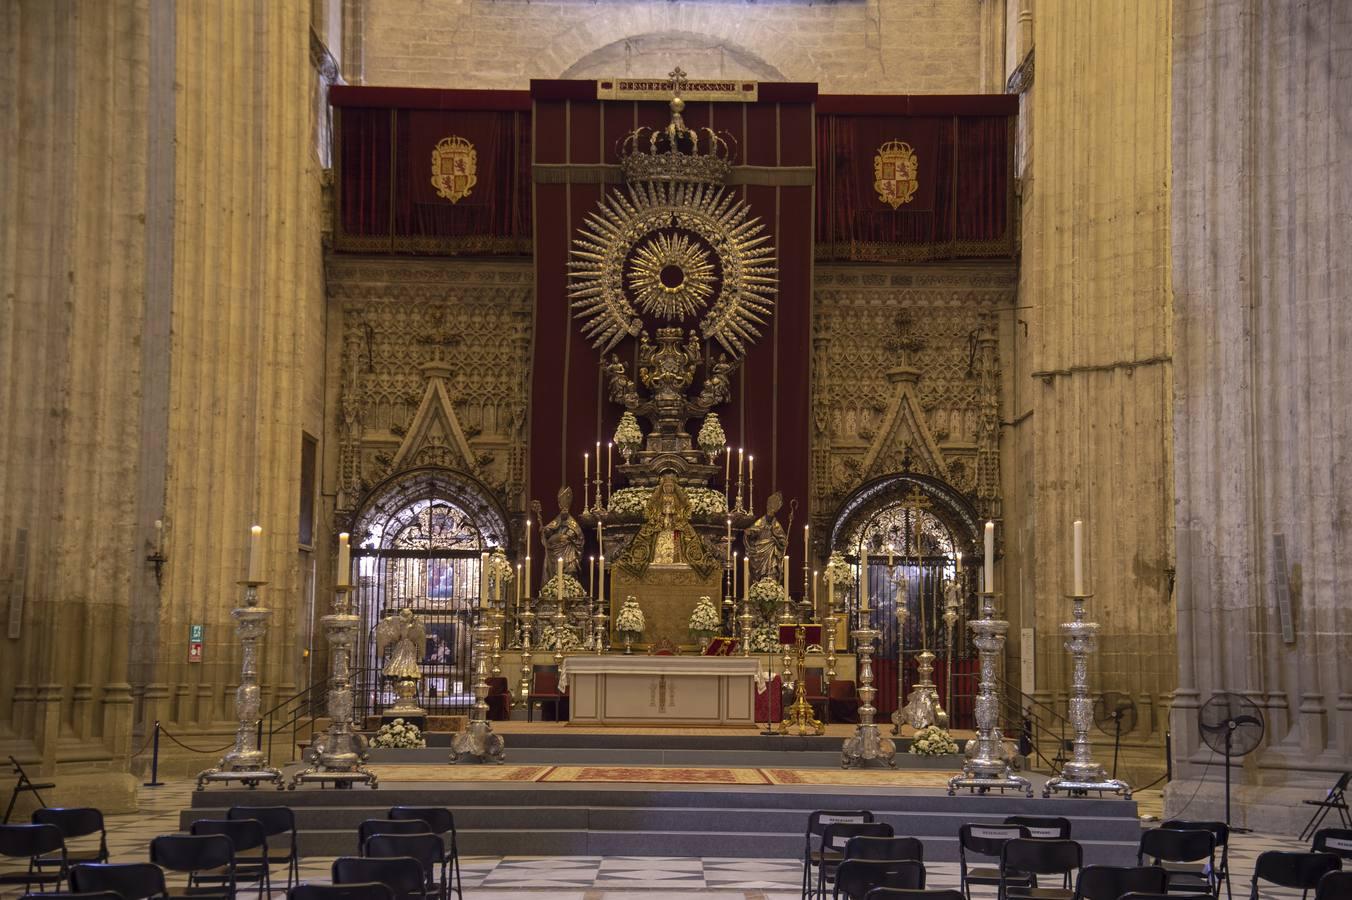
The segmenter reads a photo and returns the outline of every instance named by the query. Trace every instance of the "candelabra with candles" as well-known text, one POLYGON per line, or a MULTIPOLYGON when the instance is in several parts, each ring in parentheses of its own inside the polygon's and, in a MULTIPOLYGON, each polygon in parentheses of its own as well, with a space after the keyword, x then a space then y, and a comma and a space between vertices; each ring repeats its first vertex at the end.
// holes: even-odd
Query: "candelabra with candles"
POLYGON ((518 614, 521 630, 521 656, 520 679, 518 690, 517 704, 518 708, 526 706, 531 689, 533 672, 531 647, 532 641, 533 627, 536 616, 529 606, 530 598, 524 598, 525 608, 518 614))
MULTIPOLYGON (((363 735, 352 731, 353 693, 351 682, 351 653, 360 620, 353 612, 349 585, 340 584, 336 588, 331 612, 320 620, 330 646, 330 683, 327 699, 327 709, 330 721, 327 731, 313 742, 306 755, 307 767, 292 777, 289 785, 291 789, 306 781, 331 782, 345 787, 364 782, 374 789, 378 786, 378 776, 362 765, 368 757, 368 745, 363 735)), ((361 579, 363 588, 369 590, 372 578, 365 576, 361 579)), ((346 578, 345 568, 340 566, 339 577, 346 578)))
POLYGON ((874 718, 876 711, 873 701, 877 692, 873 685, 872 656, 874 644, 880 633, 877 629, 870 627, 868 607, 865 603, 860 609, 860 627, 853 630, 859 662, 859 696, 861 700, 859 711, 860 720, 854 735, 845 740, 842 750, 842 768, 864 765, 869 759, 880 759, 890 767, 895 767, 896 746, 893 741, 880 733, 874 718))
MULTIPOLYGON (((980 679, 974 713, 977 733, 974 750, 969 750, 961 774, 953 776, 948 783, 948 795, 953 796, 959 788, 974 789, 984 793, 992 788, 1021 790, 1030 798, 1033 789, 1029 780, 1013 773, 998 722, 1000 703, 996 667, 1004 646, 1009 625, 1007 621, 995 618, 996 594, 988 590, 981 593, 981 618, 968 623, 979 655, 980 679)), ((987 586, 992 584, 988 573, 987 586)))
POLYGON ((964 595, 962 584, 961 555, 959 553, 956 577, 945 597, 945 609, 943 617, 946 628, 946 690, 945 695, 952 704, 954 671, 954 647, 956 635, 956 628, 960 615, 961 599, 964 595))
POLYGON ((1073 605, 1073 620, 1060 626, 1065 638, 1064 646, 1072 658, 1071 694, 1069 701, 1069 718, 1074 730, 1072 759, 1064 764, 1060 774, 1047 781, 1043 790, 1043 798, 1050 797, 1052 792, 1063 791, 1072 796, 1085 794, 1089 791, 1121 793, 1126 800, 1131 798, 1131 789, 1127 782, 1109 776, 1103 766, 1093 760, 1088 731, 1092 723, 1093 699, 1089 696, 1088 675, 1088 658, 1096 649, 1096 635, 1099 628, 1098 623, 1085 621, 1085 601, 1093 595, 1078 592, 1070 595, 1073 605))
POLYGON ((241 681, 236 692, 237 729, 234 744, 215 767, 202 771, 196 777, 196 789, 202 791, 208 781, 239 781, 252 788, 265 781, 274 782, 279 790, 284 787, 282 771, 268 765, 267 757, 256 743, 261 701, 257 661, 258 643, 265 633, 273 611, 258 605, 258 588, 267 583, 251 574, 250 579, 240 582, 244 589, 244 605, 231 611, 241 643, 242 662, 241 681))

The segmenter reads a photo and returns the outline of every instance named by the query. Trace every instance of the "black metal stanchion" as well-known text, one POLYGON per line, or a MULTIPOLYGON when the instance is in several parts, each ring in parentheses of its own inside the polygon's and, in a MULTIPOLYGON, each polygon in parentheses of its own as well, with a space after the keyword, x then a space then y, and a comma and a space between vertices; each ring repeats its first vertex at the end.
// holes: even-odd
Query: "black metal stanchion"
POLYGON ((150 787, 155 787, 162 786, 164 783, 158 780, 158 761, 160 742, 160 736, 161 728, 160 723, 157 719, 154 724, 153 739, 151 780, 142 784, 143 786, 150 787))

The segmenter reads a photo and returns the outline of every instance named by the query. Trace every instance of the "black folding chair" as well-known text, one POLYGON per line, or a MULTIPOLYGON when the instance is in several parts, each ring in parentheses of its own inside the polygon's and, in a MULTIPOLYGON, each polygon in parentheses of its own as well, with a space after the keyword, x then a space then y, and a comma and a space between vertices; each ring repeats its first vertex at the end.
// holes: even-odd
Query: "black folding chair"
POLYGON ((173 835, 156 836, 150 843, 150 861, 168 871, 187 875, 187 895, 197 900, 208 897, 234 900, 236 894, 234 849, 230 838, 220 834, 202 835, 173 835))
POLYGON ((912 837, 879 837, 866 835, 854 837, 847 841, 843 855, 843 860, 856 859, 891 861, 898 860, 912 860, 923 862, 924 848, 922 841, 912 837))
MULTIPOLYGON (((31 818, 32 823, 53 825, 60 830, 67 845, 67 862, 71 864, 86 862, 108 862, 109 858, 104 820, 101 810, 93 808, 44 808, 33 811, 31 818), (69 842, 98 834, 99 843, 97 849, 86 851, 72 851, 69 842)), ((56 859, 42 858, 36 863, 40 867, 59 863, 56 859)))
POLYGON ((1352 829, 1352 814, 1350 814, 1346 794, 1352 781, 1352 770, 1341 775, 1323 798, 1318 800, 1304 800, 1302 803, 1316 808, 1308 822, 1299 835, 1299 840, 1304 840, 1313 835, 1330 811, 1334 810, 1338 812, 1343 827, 1352 829))
MULTIPOLYGON (((811 871, 819 865, 822 855, 821 841, 825 828, 834 824, 865 824, 874 822, 874 814, 865 810, 816 810, 810 814, 805 837, 802 877, 802 900, 807 900, 809 894, 815 894, 811 871)), ((832 851, 831 856, 834 861, 839 861, 843 854, 839 851, 832 851)))
POLYGON ((388 813, 389 820, 411 819, 426 822, 434 834, 442 835, 443 840, 448 840, 446 861, 452 868, 454 891, 458 898, 463 898, 457 836, 453 813, 444 807, 393 806, 388 813))
POLYGON ((901 860, 848 859, 839 862, 834 874, 833 900, 862 900, 876 887, 923 889, 925 885, 925 868, 920 861, 911 859, 901 860))
POLYGON ((884 886, 872 889, 866 896, 866 900, 888 900, 888 898, 897 898, 897 900, 964 900, 964 895, 960 891, 951 889, 911 889, 888 887, 884 886))
POLYGON ((886 837, 893 837, 893 828, 890 824, 873 822, 861 823, 836 822, 826 826, 822 833, 822 841, 817 856, 817 885, 815 896, 824 900, 828 886, 832 884, 834 870, 844 858, 844 849, 850 839, 861 836, 886 837))
POLYGON ((1266 851, 1261 853, 1256 861, 1252 878, 1250 900, 1257 900, 1259 880, 1282 887, 1302 890, 1302 900, 1307 896, 1309 890, 1316 888, 1327 873, 1341 870, 1341 860, 1333 855, 1321 853, 1281 851, 1266 851))
MULTIPOLYGON (((1004 843, 1014 838, 1030 838, 1028 826, 1003 824, 991 825, 970 823, 959 826, 960 888, 966 900, 971 900, 971 885, 1000 886, 1003 874, 998 866, 969 866, 968 854, 999 859, 1004 843)), ((1017 876, 1012 873, 1005 879, 1011 883, 1020 881, 1017 876)), ((1030 886, 1026 876, 1021 883, 1025 886, 1030 886)))
POLYGON ((121 895, 110 891, 83 893, 56 891, 52 892, 27 893, 20 896, 20 900, 122 900, 121 895))
POLYGON ((0 874, 0 885, 12 884, 23 885, 26 893, 35 884, 42 890, 47 885, 60 886, 68 877, 67 857, 61 830, 54 825, 42 824, 0 825, 0 857, 27 861, 27 871, 0 874), (41 864, 43 860, 57 867, 57 871, 46 871, 41 864))
POLYGON ((1123 895, 1119 900, 1215 900, 1210 893, 1195 894, 1131 892, 1123 895))
POLYGON ((1327 853, 1338 857, 1343 860, 1352 861, 1352 829, 1326 828, 1315 833, 1311 846, 1311 852, 1327 853))
POLYGON ((1203 891, 1217 897, 1220 888, 1215 854, 1216 836, 1212 830, 1199 828, 1190 830, 1160 827, 1142 832, 1138 845, 1137 866, 1142 865, 1148 858, 1153 865, 1163 866, 1167 873, 1166 892, 1177 886, 1184 890, 1203 891))
POLYGON ((1215 838, 1215 848, 1219 855, 1214 873, 1209 873, 1200 868, 1195 872, 1190 873, 1187 869, 1176 867, 1168 867, 1171 871, 1169 889, 1180 888, 1207 891, 1214 889, 1218 897, 1220 882, 1225 882, 1227 897, 1231 896, 1229 877, 1228 840, 1230 833, 1229 827, 1225 822, 1206 820, 1175 820, 1164 821, 1159 827, 1166 829, 1185 830, 1209 830, 1215 838))
MULTIPOLYGON (((294 810, 284 806, 236 806, 228 809, 226 815, 227 820, 256 820, 262 825, 269 843, 268 862, 273 865, 287 864, 287 886, 289 890, 299 879, 299 853, 294 810), (279 848, 284 843, 273 840, 285 836, 286 855, 280 855, 279 848)), ((237 856, 237 864, 252 865, 260 862, 259 857, 237 856)))
MULTIPOLYGON (((270 871, 271 866, 266 831, 259 821, 252 819, 203 819, 191 822, 190 831, 192 835, 222 835, 230 840, 233 848, 235 865, 231 876, 236 884, 257 882, 259 889, 259 900, 269 897, 271 892, 270 871), (240 854, 255 850, 259 851, 258 855, 243 859, 240 854)), ((226 876, 198 875, 199 884, 220 883, 226 876)))
POLYGON ((395 900, 394 892, 387 885, 376 882, 367 883, 339 884, 299 884, 288 891, 288 900, 395 900))
POLYGON ((382 858, 401 858, 410 857, 418 860, 424 871, 426 893, 430 896, 445 898, 447 893, 447 874, 445 845, 439 836, 426 832, 410 834, 376 834, 367 839, 363 845, 362 851, 364 856, 382 858))
POLYGON ((81 863, 72 867, 70 875, 70 885, 73 891, 83 894, 97 894, 112 893, 126 900, 148 900, 153 897, 165 900, 169 897, 163 870, 151 863, 131 863, 117 864, 81 863))
POLYGON ((1076 880, 1075 900, 1118 900, 1122 895, 1134 892, 1151 893, 1165 893, 1167 889, 1167 872, 1160 866, 1124 866, 1090 865, 1081 869, 1076 880))
POLYGON ((1333 871, 1326 874, 1320 879, 1313 900, 1347 900, 1352 897, 1352 871, 1333 871))
POLYGON ((432 833, 431 826, 425 821, 418 819, 366 819, 358 825, 358 848, 363 848, 370 837, 382 834, 395 834, 399 835, 426 834, 432 833))
POLYGON ((17 779, 12 791, 8 807, 0 824, 8 824, 16 804, 21 793, 29 792, 33 794, 40 806, 47 806, 39 790, 56 788, 54 783, 36 783, 31 780, 22 766, 12 754, 8 758, 17 779))
POLYGON ((396 858, 338 857, 331 866, 333 884, 348 885, 376 882, 386 886, 394 895, 397 900, 427 900, 426 884, 424 868, 418 859, 408 857, 396 858))
POLYGON ((1041 838, 1016 838, 1006 842, 1001 850, 1001 869, 1002 877, 998 892, 1001 900, 1018 897, 1035 898, 1039 900, 1072 900, 1075 892, 1066 888, 1041 888, 1037 886, 1036 875, 1061 875, 1069 881, 1071 874, 1082 867, 1083 852, 1079 843, 1069 839, 1041 838))
MULTIPOLYGON (((1029 828, 1029 838, 1058 839, 1067 840, 1071 838, 1072 826, 1070 820, 1064 817, 1015 815, 1004 818, 1004 824, 1011 825, 1021 825, 1029 828)), ((1068 874, 1063 882, 1063 887, 1069 890, 1072 885, 1068 874)))

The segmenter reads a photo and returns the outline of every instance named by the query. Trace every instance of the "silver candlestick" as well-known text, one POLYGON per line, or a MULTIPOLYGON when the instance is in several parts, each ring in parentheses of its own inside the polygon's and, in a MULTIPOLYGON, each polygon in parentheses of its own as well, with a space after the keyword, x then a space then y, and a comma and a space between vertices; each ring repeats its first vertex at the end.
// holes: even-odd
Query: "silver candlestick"
POLYGON ((854 735, 845 740, 842 750, 842 768, 864 765, 868 759, 881 759, 890 767, 895 767, 895 742, 881 734, 873 719, 877 708, 872 704, 877 690, 873 687, 872 656, 874 643, 881 632, 869 626, 867 610, 861 610, 861 627, 851 632, 856 641, 859 660, 859 695, 862 703, 859 709, 860 720, 854 735))
POLYGON ((279 790, 284 787, 282 772, 269 765, 265 753, 256 745, 261 703, 260 688, 258 682, 257 645, 265 633, 272 614, 271 610, 258 606, 258 588, 268 582, 247 580, 239 583, 244 587, 244 605, 231 611, 241 643, 242 657, 241 681, 236 693, 237 728, 234 745, 222 758, 217 766, 198 773, 195 789, 202 791, 207 781, 240 781, 252 789, 263 781, 275 782, 279 790))
POLYGON ((599 656, 604 654, 606 647, 608 635, 608 621, 609 617, 599 600, 593 615, 594 651, 599 656))
POLYGON ((751 611, 749 598, 744 598, 742 606, 742 612, 738 617, 741 627, 740 631, 742 656, 747 657, 751 655, 751 641, 754 616, 751 611))
MULTIPOLYGON (((907 707, 901 702, 904 695, 905 664, 904 649, 905 624, 909 615, 903 590, 897 593, 895 615, 897 622, 897 706, 890 718, 893 726, 892 731, 893 735, 900 735, 902 726, 907 724, 907 707)), ((903 577, 902 584, 906 583, 903 577)))
MULTIPOLYGON (((362 765, 368 757, 368 741, 360 734, 352 731, 353 696, 350 675, 351 652, 359 625, 359 617, 352 612, 349 586, 340 585, 336 589, 331 613, 320 619, 330 646, 331 673, 327 701, 327 709, 330 719, 328 730, 313 742, 306 754, 307 767, 292 777, 288 786, 291 790, 304 781, 332 782, 348 787, 356 783, 366 783, 374 790, 378 785, 378 776, 362 765)), ((370 580, 363 577, 363 585, 370 580)))
POLYGON ((970 788, 985 793, 992 788, 1020 790, 1032 798, 1032 786, 1029 780, 1013 773, 998 722, 1000 701, 996 667, 1004 646, 1009 623, 995 618, 995 593, 982 592, 981 619, 969 622, 979 654, 980 666, 980 680, 974 713, 977 730, 974 748, 970 746, 961 774, 953 776, 948 783, 948 795, 953 796, 958 788, 970 788))
POLYGON ((1125 799, 1131 799, 1131 787, 1124 781, 1109 777, 1104 767, 1093 760, 1088 733, 1092 722, 1092 700, 1089 695, 1088 680, 1088 657, 1096 650, 1097 623, 1084 621, 1085 614, 1084 603, 1092 594, 1075 594, 1070 596, 1073 603, 1073 621, 1060 625, 1065 638, 1064 648, 1071 654, 1073 664, 1069 716, 1074 732, 1072 761, 1065 763, 1060 774, 1044 784, 1043 797, 1049 797, 1053 791, 1065 791, 1071 795, 1082 795, 1089 791, 1122 793, 1125 799))
MULTIPOLYGON (((521 628, 521 656, 520 679, 518 690, 517 704, 519 708, 527 706, 532 684, 532 676, 533 672, 531 646, 534 621, 536 617, 534 612, 528 606, 518 614, 521 628)), ((524 602, 529 603, 528 599, 524 602)))
POLYGON ((487 717, 488 705, 486 700, 489 690, 488 678, 490 649, 494 631, 492 611, 480 604, 474 635, 475 686, 474 691, 476 699, 465 731, 456 734, 453 739, 449 762, 453 764, 464 762, 503 762, 505 745, 502 736, 494 733, 487 717))

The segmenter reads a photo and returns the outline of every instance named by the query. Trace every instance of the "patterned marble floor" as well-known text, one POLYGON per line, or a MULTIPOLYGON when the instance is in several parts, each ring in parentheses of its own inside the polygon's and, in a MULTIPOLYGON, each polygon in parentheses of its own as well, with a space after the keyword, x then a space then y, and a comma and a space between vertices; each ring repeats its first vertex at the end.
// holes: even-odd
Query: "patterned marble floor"
MULTIPOLYGON (((461 861, 465 896, 477 900, 505 900, 526 895, 562 900, 612 900, 708 897, 726 900, 791 900, 799 897, 800 862, 782 859, 627 857, 466 857, 461 861)), ((150 838, 177 830, 178 812, 190 804, 191 781, 181 781, 142 791, 139 813, 107 817, 109 847, 114 862, 145 861, 150 838)), ((1245 899, 1256 855, 1267 849, 1305 850, 1305 846, 1290 838, 1249 834, 1233 836, 1231 854, 1233 895, 1245 899)), ((958 863, 927 863, 927 879, 931 887, 957 887, 958 863)), ((332 859, 316 857, 301 860, 302 880, 328 882, 332 859)), ((1298 898, 1301 892, 1263 888, 1260 898, 1298 898)), ((993 900, 994 891, 976 891, 976 900, 993 900)), ((17 891, 0 892, 0 900, 18 897, 17 891)), ((273 893, 280 900, 284 893, 279 889, 273 893)), ((255 896, 243 890, 241 897, 255 896)))

